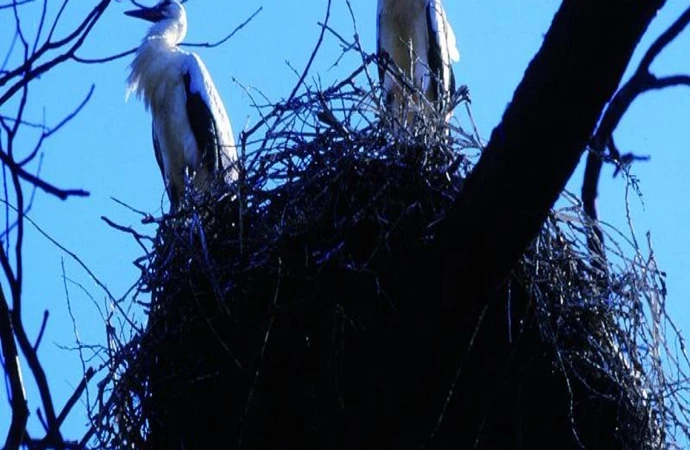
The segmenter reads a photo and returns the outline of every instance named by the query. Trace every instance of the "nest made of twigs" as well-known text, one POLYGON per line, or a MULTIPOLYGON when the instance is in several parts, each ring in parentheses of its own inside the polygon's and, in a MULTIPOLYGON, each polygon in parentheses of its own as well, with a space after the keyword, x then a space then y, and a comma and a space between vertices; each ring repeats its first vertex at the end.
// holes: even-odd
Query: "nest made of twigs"
MULTIPOLYGON (((329 90, 311 90, 270 108, 261 125, 242 137, 242 176, 234 186, 220 186, 205 194, 187 195, 179 212, 161 222, 139 287, 152 295, 147 329, 122 350, 114 363, 120 376, 110 378, 110 388, 102 390, 102 405, 96 425, 100 445, 118 448, 148 448, 157 426, 174 418, 176 405, 187 400, 179 396, 200 395, 188 386, 208 377, 224 377, 224 382, 212 385, 221 397, 233 385, 246 396, 228 407, 239 424, 241 441, 248 413, 262 404, 261 393, 255 389, 268 355, 266 342, 284 335, 287 345, 305 346, 314 330, 298 320, 292 326, 305 327, 306 344, 274 330, 276 310, 296 310, 307 316, 327 303, 334 311, 351 301, 346 320, 354 330, 372 325, 382 308, 396 308, 387 277, 381 275, 381 261, 422 249, 432 241, 435 228, 457 196, 481 145, 454 120, 446 126, 443 111, 424 108, 415 112, 418 119, 404 127, 391 122, 376 90, 357 76, 366 73, 369 62, 329 90), (332 290, 324 280, 334 273, 348 272, 348 282, 370 294, 354 300, 332 290), (168 399, 152 394, 155 390, 170 392, 168 399), (202 342, 202 349, 190 343, 189 335, 202 342), (170 416, 160 417, 160 410, 171 410, 170 416)), ((672 443, 674 436, 687 434, 683 412, 668 394, 675 389, 661 358, 669 352, 661 329, 665 323, 663 278, 652 258, 644 258, 639 247, 620 248, 614 235, 607 240, 612 261, 595 260, 586 243, 596 236, 577 199, 566 195, 569 205, 553 212, 513 276, 534 300, 542 337, 556 356, 555 366, 569 379, 577 378, 592 388, 591 395, 614 395, 623 405, 619 428, 629 448, 660 448, 672 443), (596 390, 602 385, 618 387, 603 393, 596 390)), ((336 356, 341 335, 334 331, 326 360, 333 379, 340 377, 336 356)))

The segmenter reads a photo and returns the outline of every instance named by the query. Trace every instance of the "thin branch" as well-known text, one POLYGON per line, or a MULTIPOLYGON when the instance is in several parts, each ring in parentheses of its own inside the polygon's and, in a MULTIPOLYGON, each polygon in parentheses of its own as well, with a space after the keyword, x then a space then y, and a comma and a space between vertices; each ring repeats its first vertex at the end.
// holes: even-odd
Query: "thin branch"
POLYGON ((58 124, 51 128, 45 127, 39 140, 30 154, 17 163, 21 166, 33 161, 40 149, 44 140, 50 137, 61 129, 79 114, 89 101, 95 89, 95 85, 92 84, 86 96, 76 108, 61 120, 58 124))
POLYGON ((63 408, 60 413, 57 419, 57 425, 60 427, 74 406, 85 390, 89 382, 95 374, 95 370, 93 368, 89 368, 86 372, 82 380, 68 400, 63 408))
POLYGON ((49 311, 44 309, 44 313, 43 317, 37 338, 33 346, 34 351, 38 351, 38 349, 42 340, 45 331, 47 326, 47 322, 49 318, 49 311))
MULTIPOLYGON (((213 48, 221 45, 230 39, 239 31, 258 15, 258 13, 262 11, 263 7, 259 7, 252 15, 238 26, 224 38, 214 43, 188 43, 182 44, 182 46, 189 47, 213 48)), ((138 47, 135 47, 128 50, 110 56, 97 58, 90 58, 73 55, 72 59, 83 64, 100 64, 118 60, 136 53, 138 47)), ((139 3, 133 2, 136 6, 143 7, 138 4, 139 3)))
MULTIPOLYGON (((332 0, 328 0, 325 19, 322 23, 318 40, 302 73, 293 89, 287 99, 283 104, 289 106, 294 99, 299 89, 303 84, 308 73, 322 44, 325 34, 327 30, 331 12, 332 0)), ((275 117, 281 117, 285 109, 277 106, 269 114, 250 129, 241 133, 242 146, 245 147, 249 136, 253 134, 270 120, 275 117)), ((267 140, 271 133, 270 129, 265 135, 267 140)))
POLYGON ((109 62, 120 59, 133 54, 137 51, 138 47, 136 47, 125 51, 111 56, 99 58, 83 58, 76 55, 73 55, 72 59, 79 63, 86 64, 99 64, 109 62))
POLYGON ((114 222, 105 216, 101 216, 102 220, 111 227, 115 229, 129 234, 134 237, 136 241, 145 253, 149 253, 149 249, 144 245, 143 241, 155 242, 153 238, 142 234, 130 227, 120 225, 114 222))
POLYGON ((91 277, 94 282, 98 286, 107 294, 108 298, 119 312, 122 313, 129 325, 139 333, 143 332, 123 311, 119 301, 114 296, 107 287, 92 271, 81 258, 58 242, 45 231, 32 219, 28 215, 24 218, 42 235, 54 245, 70 257, 91 277))
POLYGON ((11 396, 11 403, 12 419, 5 443, 5 449, 17 449, 23 440, 29 413, 16 344, 14 338, 14 329, 11 314, 2 288, 0 285, 0 341, 2 345, 2 354, 4 358, 4 364, 5 374, 9 381, 11 396))
POLYGON ((34 2, 36 0, 16 0, 12 2, 12 3, 0 5, 0 10, 5 9, 13 8, 15 7, 34 2))
POLYGON ((664 33, 659 36, 646 52, 632 77, 619 89, 607 107, 596 131, 589 144, 590 150, 587 159, 581 194, 585 211, 592 221, 598 241, 592 240, 587 244, 595 258, 605 260, 605 255, 603 249, 603 234, 597 225, 598 215, 596 204, 598 186, 606 150, 612 160, 619 160, 620 156, 615 148, 612 137, 615 130, 635 99, 644 92, 682 85, 690 86, 690 75, 677 75, 658 78, 650 71, 651 64, 664 48, 678 36, 687 26, 690 22, 690 6, 664 33))
POLYGON ((145 217, 149 216, 149 214, 143 211, 137 209, 114 197, 109 197, 116 203, 133 212, 140 215, 145 217))
POLYGON ((39 77, 50 70, 54 67, 74 57, 75 52, 80 48, 93 27, 98 21, 111 1, 109 0, 101 0, 97 6, 93 9, 75 31, 62 40, 46 42, 38 51, 29 57, 25 57, 25 62, 13 70, 8 72, 0 78, 0 86, 4 85, 11 79, 20 76, 21 78, 13 85, 9 87, 5 93, 0 96, 0 106, 13 97, 16 92, 33 80, 39 77), (38 66, 34 66, 38 59, 48 51, 59 48, 68 44, 75 39, 75 41, 68 50, 45 63, 38 66))
POLYGON ((214 43, 186 43, 180 44, 184 47, 211 48, 213 48, 222 45, 230 39, 239 31, 243 28, 250 22, 263 10, 263 6, 261 6, 247 19, 239 25, 231 32, 227 36, 220 40, 214 43))

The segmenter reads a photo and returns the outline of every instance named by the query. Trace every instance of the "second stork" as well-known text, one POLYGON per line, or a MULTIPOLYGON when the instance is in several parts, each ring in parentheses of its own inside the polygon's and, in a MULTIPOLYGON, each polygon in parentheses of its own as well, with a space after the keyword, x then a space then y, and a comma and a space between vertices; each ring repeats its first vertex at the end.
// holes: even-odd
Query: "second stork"
POLYGON ((440 0, 378 0, 377 31, 377 51, 380 56, 386 55, 399 69, 402 76, 396 76, 395 72, 381 63, 379 73, 383 86, 386 105, 397 113, 402 109, 406 113, 411 105, 406 103, 409 97, 418 106, 421 100, 411 87, 420 91, 424 97, 440 111, 447 113, 446 120, 450 117, 448 106, 451 96, 455 90, 455 81, 451 63, 460 60, 455 36, 440 0))
POLYGON ((186 12, 177 0, 162 0, 155 7, 126 11, 127 15, 143 19, 154 23, 138 49, 128 79, 128 94, 135 93, 143 100, 153 119, 152 133, 156 158, 162 173, 173 211, 178 207, 185 188, 185 178, 188 172, 196 189, 208 189, 214 176, 222 173, 227 183, 238 178, 237 152, 231 127, 225 108, 214 84, 204 64, 196 54, 182 50, 179 46, 187 32, 186 12))

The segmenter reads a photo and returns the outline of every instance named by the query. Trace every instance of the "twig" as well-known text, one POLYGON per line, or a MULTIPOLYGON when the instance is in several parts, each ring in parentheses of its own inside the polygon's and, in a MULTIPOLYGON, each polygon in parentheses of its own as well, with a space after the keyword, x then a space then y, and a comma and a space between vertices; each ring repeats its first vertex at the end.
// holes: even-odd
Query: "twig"
POLYGON ((47 322, 49 318, 49 311, 45 309, 40 329, 35 343, 33 347, 35 352, 36 351, 37 351, 39 347, 43 337, 47 324, 47 322))
POLYGON ((149 249, 148 250, 142 241, 147 240, 145 241, 153 242, 154 240, 152 237, 144 235, 138 232, 130 227, 120 225, 116 223, 104 216, 101 216, 101 219, 105 222, 111 227, 115 229, 129 234, 133 236, 144 252, 148 253, 149 249))
POLYGON ((14 330, 12 317, 2 287, 0 287, 0 339, 2 346, 2 354, 4 358, 4 362, 5 374, 9 381, 11 395, 10 404, 11 402, 12 419, 5 443, 5 449, 14 449, 19 447, 24 437, 24 432, 29 415, 21 368, 19 361, 18 353, 14 338, 14 330))
POLYGON ((186 43, 180 44, 184 47, 211 48, 213 48, 221 45, 230 39, 238 32, 242 29, 250 22, 263 10, 263 6, 261 6, 248 18, 243 22, 239 25, 226 36, 220 40, 213 43, 186 43))
POLYGON ((588 245, 595 258, 605 260, 605 255, 603 251, 603 235, 597 224, 598 216, 596 205, 598 185, 603 164, 604 151, 608 149, 611 155, 615 150, 612 138, 614 131, 634 100, 641 94, 648 91, 662 89, 672 86, 683 85, 690 86, 690 76, 680 75, 658 78, 650 72, 650 66, 663 49, 681 33, 690 22, 690 6, 664 33, 659 36, 646 52, 632 77, 616 93, 604 113, 600 123, 590 143, 590 150, 587 159, 581 194, 585 211, 592 220, 592 224, 595 228, 596 239, 590 241, 588 245))

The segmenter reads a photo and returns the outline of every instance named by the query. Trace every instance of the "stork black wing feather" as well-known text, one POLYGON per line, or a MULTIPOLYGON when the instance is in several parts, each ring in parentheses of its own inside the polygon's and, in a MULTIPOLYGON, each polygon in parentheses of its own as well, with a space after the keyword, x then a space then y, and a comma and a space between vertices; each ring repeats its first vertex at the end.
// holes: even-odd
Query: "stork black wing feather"
POLYGON ((434 100, 444 97, 441 89, 443 77, 443 62, 441 44, 439 41, 439 33, 435 25, 436 22, 435 17, 436 12, 431 1, 426 5, 426 12, 428 39, 429 46, 428 57, 428 65, 432 73, 429 90, 434 100))
POLYGON ((188 71, 184 76, 184 80, 186 93, 186 109, 190 125, 197 142, 197 145, 201 154, 201 164, 211 172, 217 173, 222 169, 221 164, 219 139, 217 126, 210 108, 199 93, 192 92, 191 87, 191 77, 188 71))

